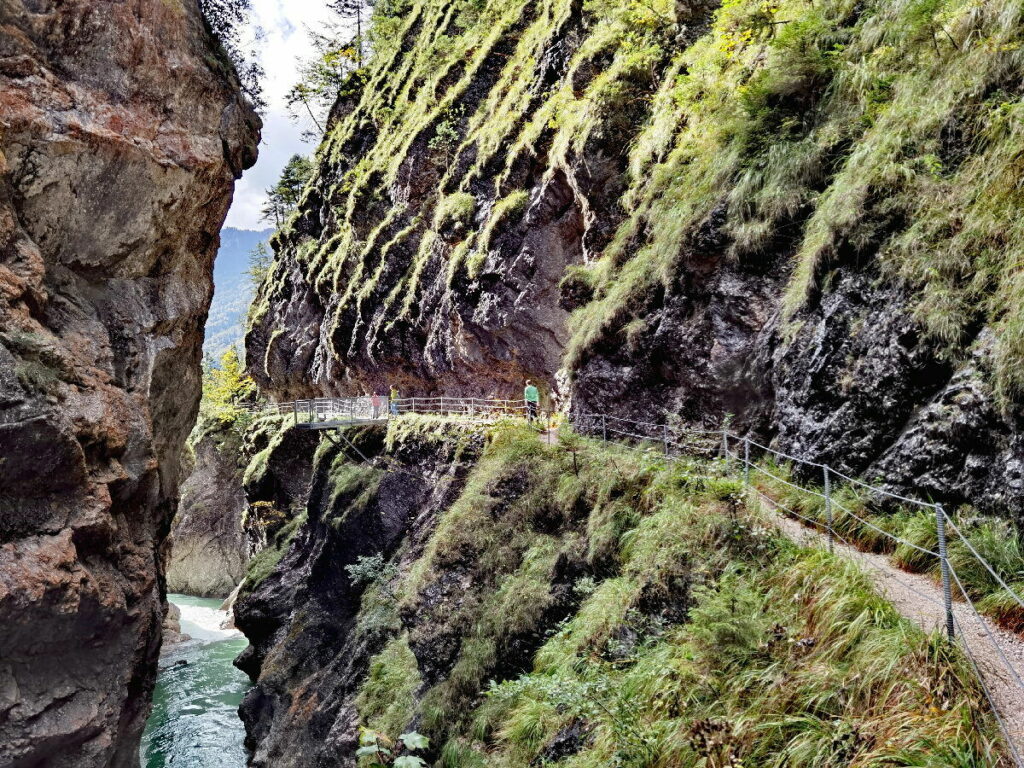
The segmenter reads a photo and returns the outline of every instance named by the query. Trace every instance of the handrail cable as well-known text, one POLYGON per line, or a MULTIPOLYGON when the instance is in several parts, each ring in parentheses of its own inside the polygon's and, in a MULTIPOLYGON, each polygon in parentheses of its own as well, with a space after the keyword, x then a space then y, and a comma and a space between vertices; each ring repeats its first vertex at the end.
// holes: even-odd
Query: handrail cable
POLYGON ((982 564, 1005 591, 1022 607, 1024 607, 1024 601, 1003 579, 974 547, 963 533, 959 529, 944 510, 943 513, 948 523, 953 529, 978 561, 982 564))

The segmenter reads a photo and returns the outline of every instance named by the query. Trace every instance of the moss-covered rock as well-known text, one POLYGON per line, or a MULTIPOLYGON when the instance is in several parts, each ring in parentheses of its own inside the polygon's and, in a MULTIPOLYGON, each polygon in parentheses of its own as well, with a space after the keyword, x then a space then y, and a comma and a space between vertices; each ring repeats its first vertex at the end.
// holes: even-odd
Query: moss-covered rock
POLYGON ((790 453, 806 454, 857 474, 884 468, 892 485, 910 490, 924 474, 935 497, 1010 514, 1024 504, 1021 403, 1024 398, 1024 349, 1016 255, 1024 246, 1014 174, 1024 119, 1017 108, 1020 10, 1012 0, 938 2, 587 0, 411 0, 377 5, 378 54, 342 98, 316 158, 317 173, 298 212, 275 239, 276 263, 259 296, 249 337, 249 356, 262 387, 286 397, 400 384, 404 392, 517 396, 525 376, 558 382, 578 412, 606 411, 644 420, 671 414, 698 425, 718 425, 727 414, 790 453), (931 430, 932 400, 955 398, 965 377, 979 396, 969 440, 955 423, 931 430))

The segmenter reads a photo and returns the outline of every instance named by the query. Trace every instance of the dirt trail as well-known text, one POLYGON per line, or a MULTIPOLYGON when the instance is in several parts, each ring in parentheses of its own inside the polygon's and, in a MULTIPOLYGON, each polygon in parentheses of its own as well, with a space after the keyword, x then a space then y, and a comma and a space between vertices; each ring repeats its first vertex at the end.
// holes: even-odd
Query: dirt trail
MULTIPOLYGON (((977 664, 999 714, 1018 753, 1024 757, 1024 687, 1017 678, 1024 682, 1024 641, 1012 633, 1003 630, 987 619, 978 617, 966 602, 954 602, 958 634, 977 664), (993 641, 997 641, 1002 651, 1002 656, 993 641)), ((872 579, 877 590, 905 617, 927 631, 945 628, 945 619, 941 588, 927 576, 905 572, 894 565, 887 556, 863 552, 851 546, 836 541, 835 550, 860 564, 872 579)), ((759 494, 762 509, 770 510, 780 529, 793 540, 809 546, 827 546, 827 536, 783 515, 759 494)), ((954 594, 958 591, 954 582, 954 594)))

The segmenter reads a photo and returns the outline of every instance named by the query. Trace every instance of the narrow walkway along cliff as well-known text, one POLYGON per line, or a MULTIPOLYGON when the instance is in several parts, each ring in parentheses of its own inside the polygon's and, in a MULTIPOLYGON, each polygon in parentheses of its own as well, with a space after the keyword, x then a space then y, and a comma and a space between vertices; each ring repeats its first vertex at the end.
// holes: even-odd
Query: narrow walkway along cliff
POLYGON ((212 262, 236 178, 254 162, 261 123, 241 94, 233 70, 204 26, 196 0, 50 3, 6 0, 0 6, 0 626, 0 764, 6 767, 135 768, 156 671, 164 604, 162 549, 177 504, 181 450, 198 410, 202 328, 211 295, 212 262))

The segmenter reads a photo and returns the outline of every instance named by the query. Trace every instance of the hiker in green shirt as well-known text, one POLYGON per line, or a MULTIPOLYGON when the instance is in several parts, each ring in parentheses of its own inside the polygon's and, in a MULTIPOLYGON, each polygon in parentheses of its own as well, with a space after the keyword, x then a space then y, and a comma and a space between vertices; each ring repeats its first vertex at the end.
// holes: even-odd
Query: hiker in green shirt
POLYGON ((540 396, 538 389, 531 380, 527 380, 524 392, 524 399, 527 405, 528 419, 531 423, 537 419, 538 415, 540 396))
POLYGON ((399 393, 397 387, 392 386, 390 390, 389 402, 391 414, 395 416, 399 416, 399 406, 398 402, 399 398, 399 393))

